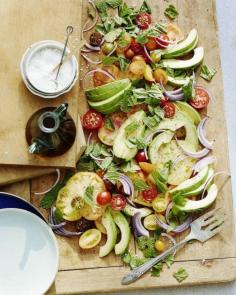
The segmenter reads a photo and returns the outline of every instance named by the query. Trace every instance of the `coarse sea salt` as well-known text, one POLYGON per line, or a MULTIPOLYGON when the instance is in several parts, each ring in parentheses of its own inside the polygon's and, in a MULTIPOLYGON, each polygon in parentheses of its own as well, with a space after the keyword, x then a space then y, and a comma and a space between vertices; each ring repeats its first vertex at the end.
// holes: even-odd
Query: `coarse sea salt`
POLYGON ((57 70, 54 70, 55 66, 59 64, 62 54, 62 49, 48 46, 44 46, 32 54, 29 60, 27 68, 27 77, 30 83, 38 90, 42 92, 49 93, 57 93, 64 90, 69 87, 72 83, 75 77, 75 69, 73 63, 71 59, 63 63, 60 70, 57 80, 55 80, 56 76, 57 70))

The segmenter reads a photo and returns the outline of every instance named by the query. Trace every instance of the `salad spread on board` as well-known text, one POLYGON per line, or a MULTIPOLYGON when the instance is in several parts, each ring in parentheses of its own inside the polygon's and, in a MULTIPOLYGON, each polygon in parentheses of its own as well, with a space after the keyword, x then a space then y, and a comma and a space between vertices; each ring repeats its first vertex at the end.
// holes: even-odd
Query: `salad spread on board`
MULTIPOLYGON (((50 209, 50 221, 54 226, 55 233, 68 237, 79 236, 79 248, 88 249, 96 247, 98 256, 102 258, 113 252, 132 268, 139 266, 167 249, 174 244, 176 238, 189 228, 191 221, 201 214, 216 201, 218 190, 213 178, 222 172, 215 172, 213 165, 216 160, 211 154, 214 142, 207 138, 205 132, 208 117, 201 115, 201 111, 207 107, 211 100, 209 91, 195 82, 195 69, 200 66, 200 76, 209 82, 217 71, 203 64, 204 50, 198 43, 200 38, 196 29, 186 32, 172 22, 180 14, 171 3, 165 10, 166 22, 154 23, 152 19, 152 12, 146 0, 141 7, 129 7, 123 0, 88 0, 88 19, 83 28, 83 36, 86 41, 80 53, 91 68, 82 79, 83 88, 90 108, 81 118, 83 127, 87 134, 87 146, 77 165, 77 173, 66 173, 65 178, 44 195, 40 205, 46 209, 50 209), (129 248, 132 234, 142 255, 135 255, 129 248), (76 225, 77 231, 69 231, 67 225, 72 223, 76 225), (102 234, 105 238, 105 245, 101 240, 102 234)), ((164 264, 168 267, 173 263, 175 253, 154 266, 151 271, 152 276, 159 276, 164 264)), ((188 276, 186 269, 181 268, 173 276, 180 282, 188 276)))

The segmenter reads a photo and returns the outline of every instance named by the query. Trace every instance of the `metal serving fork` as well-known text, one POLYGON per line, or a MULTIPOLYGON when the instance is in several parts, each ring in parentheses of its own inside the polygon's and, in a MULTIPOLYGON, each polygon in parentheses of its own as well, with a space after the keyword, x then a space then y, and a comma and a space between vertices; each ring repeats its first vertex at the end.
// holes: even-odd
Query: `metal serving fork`
POLYGON ((192 240, 197 240, 201 242, 205 242, 206 241, 221 231, 224 220, 224 213, 221 212, 220 208, 208 212, 195 220, 191 224, 191 230, 188 236, 184 239, 160 255, 150 260, 144 264, 132 270, 131 272, 124 276, 121 282, 123 285, 127 285, 135 281, 154 266, 156 264, 161 261, 176 250, 177 250, 188 242, 192 240))

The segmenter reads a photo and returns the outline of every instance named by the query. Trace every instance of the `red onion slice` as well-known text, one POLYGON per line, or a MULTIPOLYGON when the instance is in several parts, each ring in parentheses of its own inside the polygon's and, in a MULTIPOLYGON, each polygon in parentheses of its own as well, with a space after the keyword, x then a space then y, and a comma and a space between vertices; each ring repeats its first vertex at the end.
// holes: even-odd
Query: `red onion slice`
POLYGON ((132 224, 134 231, 135 238, 136 237, 144 236, 149 237, 149 232, 143 225, 141 220, 142 218, 142 216, 140 212, 137 213, 136 212, 132 218, 132 224))
POLYGON ((81 49, 81 52, 84 53, 91 53, 93 51, 90 49, 81 49))
POLYGON ((148 51, 145 45, 144 46, 144 51, 147 57, 150 62, 154 62, 153 61, 149 53, 148 52, 148 51))
POLYGON ((48 189, 42 192, 34 192, 35 195, 44 195, 53 189, 58 183, 60 179, 61 173, 59 169, 56 169, 57 176, 56 180, 52 186, 48 189))
POLYGON ((184 93, 176 93, 178 94, 174 93, 176 94, 170 93, 169 91, 166 91, 165 93, 164 91, 164 95, 168 97, 171 101, 179 101, 184 99, 184 93))
POLYGON ((162 42, 168 44, 172 44, 173 45, 177 44, 177 41, 165 40, 160 37, 156 37, 156 39, 158 42, 162 42))
POLYGON ((133 184, 131 180, 128 176, 125 175, 120 173, 119 175, 120 177, 119 181, 122 183, 125 194, 130 195, 132 197, 134 194, 134 188, 133 184))
POLYGON ((198 161, 193 167, 193 172, 200 172, 204 167, 213 163, 217 161, 215 160, 217 160, 215 156, 210 156, 206 157, 198 161))
POLYGON ((196 152, 192 152, 183 147, 179 142, 176 136, 175 138, 178 145, 183 151, 184 153, 190 157, 195 159, 199 159, 205 157, 210 151, 209 149, 205 148, 200 151, 196 152))
POLYGON ((88 0, 88 3, 94 8, 95 14, 94 21, 88 28, 87 26, 90 21, 89 19, 85 24, 82 29, 82 33, 86 32, 92 29, 96 24, 98 20, 98 13, 95 3, 94 4, 93 0, 88 0))
POLYGON ((89 63, 96 65, 103 63, 102 62, 101 60, 97 61, 92 60, 87 56, 85 54, 81 54, 82 57, 89 63))
POLYGON ((96 68, 98 69, 94 69, 87 72, 82 79, 82 86, 84 91, 85 89, 85 87, 84 82, 88 76, 95 73, 96 72, 100 72, 107 76, 108 77, 113 80, 115 80, 114 76, 108 72, 102 69, 96 68))
POLYGON ((86 47, 91 50, 94 51, 99 51, 102 49, 98 46, 93 46, 88 43, 85 43, 85 47, 86 47))
MULTIPOLYGON (((171 230, 171 232, 178 233, 180 233, 187 229, 190 225, 192 221, 192 217, 190 216, 189 216, 184 223, 176 227, 175 229, 171 230)), ((167 231, 169 231, 171 229, 169 224, 168 226, 168 224, 163 222, 158 216, 159 215, 156 215, 157 223, 160 227, 167 231)))
POLYGON ((205 130, 206 124, 209 118, 210 117, 207 117, 203 118, 199 124, 197 129, 198 135, 199 140, 203 146, 211 150, 212 148, 213 150, 213 145, 214 141, 209 141, 206 137, 205 130))
MULTIPOLYGON (((156 39, 159 37, 155 38, 155 40, 157 44, 158 45, 162 48, 164 49, 168 48, 169 44, 167 45, 164 44, 159 41, 161 40, 156 39)), ((163 40, 162 41, 163 43, 163 40)), ((165 42, 166 42, 166 41, 165 40, 165 42)))
POLYGON ((115 44, 115 45, 111 52, 105 56, 110 56, 115 52, 117 48, 117 44, 115 44))

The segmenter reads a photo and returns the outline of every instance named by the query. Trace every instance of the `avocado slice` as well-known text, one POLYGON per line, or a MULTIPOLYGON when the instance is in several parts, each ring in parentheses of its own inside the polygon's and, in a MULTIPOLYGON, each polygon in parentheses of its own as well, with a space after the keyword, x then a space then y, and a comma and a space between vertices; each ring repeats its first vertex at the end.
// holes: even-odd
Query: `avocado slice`
POLYGON ((168 76, 168 83, 174 86, 181 86, 185 85, 188 81, 189 78, 187 77, 185 78, 181 78, 168 76))
POLYGON ((180 184, 175 188, 169 191, 172 196, 178 194, 184 195, 185 194, 191 191, 193 191, 197 189, 203 185, 201 184, 204 184, 207 178, 209 172, 209 168, 208 166, 204 168, 197 174, 197 175, 189 179, 188 179, 180 184))
POLYGON ((132 217, 133 216, 137 213, 140 213, 141 215, 141 217, 145 217, 153 213, 153 211, 151 209, 147 208, 136 208, 128 204, 127 203, 125 207, 122 211, 127 215, 132 217))
POLYGON ((156 164, 157 163, 158 155, 158 150, 161 145, 167 143, 169 143, 172 139, 174 135, 173 132, 167 131, 166 131, 162 133, 154 138, 154 139, 151 143, 149 147, 148 152, 149 158, 152 164, 156 164))
POLYGON ((139 126, 136 131, 135 137, 139 138, 139 137, 143 136, 145 129, 145 125, 143 124, 143 120, 146 116, 145 112, 142 110, 135 113, 128 118, 122 125, 118 131, 117 135, 114 141, 113 148, 113 154, 117 157, 123 159, 127 161, 131 160, 136 154, 138 150, 135 146, 132 148, 128 147, 126 143, 127 138, 126 131, 125 132, 126 127, 134 122, 138 122, 139 126))
POLYGON ((94 109, 104 114, 109 114, 118 110, 119 109, 120 101, 122 100, 124 92, 127 90, 131 87, 131 83, 129 83, 125 88, 113 96, 107 99, 100 101, 93 102, 93 101, 88 100, 88 104, 94 109))
POLYGON ((121 255, 125 252, 128 247, 130 241, 131 233, 130 227, 128 222, 124 215, 121 212, 112 210, 112 216, 115 223, 118 227, 120 229, 121 237, 120 241, 115 246, 115 254, 117 255, 121 255))
POLYGON ((195 110, 192 106, 185 102, 179 101, 174 103, 176 104, 176 105, 178 109, 182 111, 184 113, 192 120, 195 125, 198 125, 200 123, 201 119, 199 112, 195 110))
POLYGON ((179 57, 185 55, 191 51, 196 47, 198 40, 198 34, 196 29, 192 29, 194 30, 191 30, 187 38, 183 41, 179 43, 175 46, 174 47, 167 50, 165 52, 162 56, 164 58, 172 58, 179 57))
POLYGON ((204 209, 210 206, 215 200, 217 196, 218 190, 217 186, 214 184, 212 184, 208 190, 207 196, 204 198, 200 200, 195 201, 191 200, 187 200, 186 204, 183 206, 177 206, 178 209, 185 212, 189 212, 199 210, 204 209))
POLYGON ((191 59, 187 60, 168 59, 164 60, 163 61, 163 65, 166 69, 168 67, 174 69, 187 69, 196 67, 202 62, 204 55, 204 51, 203 47, 199 47, 195 49, 194 50, 194 55, 191 59))
POLYGON ((120 80, 116 80, 113 82, 108 83, 101 86, 96 87, 96 88, 85 90, 86 98, 93 102, 105 100, 115 95, 126 88, 130 83, 130 80, 128 79, 124 79, 120 80))
POLYGON ((115 246, 117 238, 117 230, 116 226, 109 209, 106 209, 106 210, 102 217, 102 224, 105 228, 107 233, 107 240, 105 244, 106 245, 101 246, 99 252, 99 257, 103 257, 107 255, 112 251, 115 246))

